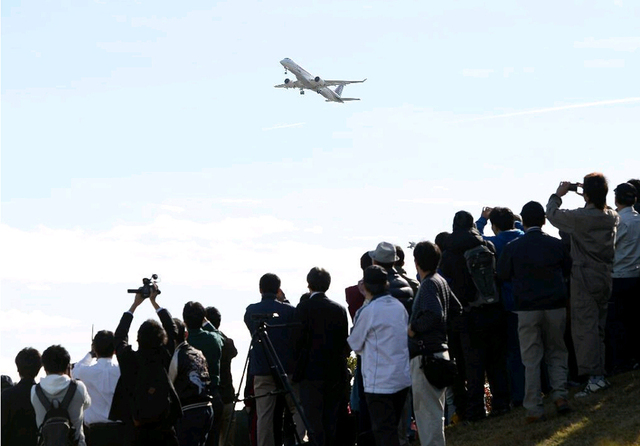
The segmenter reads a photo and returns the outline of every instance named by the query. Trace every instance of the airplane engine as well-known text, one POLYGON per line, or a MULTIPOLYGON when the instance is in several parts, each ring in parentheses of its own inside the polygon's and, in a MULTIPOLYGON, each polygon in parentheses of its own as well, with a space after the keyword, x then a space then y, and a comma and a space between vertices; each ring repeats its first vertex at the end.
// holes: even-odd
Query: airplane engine
POLYGON ((318 76, 317 75, 314 79, 314 82, 319 86, 324 86, 325 84, 324 80, 323 80, 318 76))
POLYGON ((285 87, 287 88, 291 88, 293 83, 289 78, 286 78, 284 81, 285 87))

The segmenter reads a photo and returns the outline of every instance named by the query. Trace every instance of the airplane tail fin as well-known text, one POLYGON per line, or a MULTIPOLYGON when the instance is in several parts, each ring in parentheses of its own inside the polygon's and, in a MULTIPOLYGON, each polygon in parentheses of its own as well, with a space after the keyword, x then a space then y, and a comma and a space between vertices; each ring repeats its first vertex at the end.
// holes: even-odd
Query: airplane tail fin
POLYGON ((343 95, 342 94, 343 88, 344 88, 344 84, 339 84, 335 89, 335 93, 339 96, 343 95))

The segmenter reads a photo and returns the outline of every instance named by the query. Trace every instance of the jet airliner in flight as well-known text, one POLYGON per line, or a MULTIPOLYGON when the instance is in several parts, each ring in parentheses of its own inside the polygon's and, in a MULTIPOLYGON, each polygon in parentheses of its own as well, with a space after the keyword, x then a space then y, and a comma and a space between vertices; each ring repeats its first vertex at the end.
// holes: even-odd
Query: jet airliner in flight
POLYGON ((296 88, 300 90, 300 94, 304 94, 304 89, 312 90, 325 97, 327 102, 337 102, 342 103, 346 101, 350 101, 361 100, 358 98, 345 98, 341 96, 345 85, 353 83, 361 83, 366 81, 366 79, 359 81, 324 80, 318 76, 313 76, 290 59, 286 58, 279 62, 285 67, 285 74, 290 71, 297 77, 293 82, 290 78, 285 79, 283 84, 276 85, 275 88, 296 88), (331 86, 336 86, 335 90, 327 88, 331 86))

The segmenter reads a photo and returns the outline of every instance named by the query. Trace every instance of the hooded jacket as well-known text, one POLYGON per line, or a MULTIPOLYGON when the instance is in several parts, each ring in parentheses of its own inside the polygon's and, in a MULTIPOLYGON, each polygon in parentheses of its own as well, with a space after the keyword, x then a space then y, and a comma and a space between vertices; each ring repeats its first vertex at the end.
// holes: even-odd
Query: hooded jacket
MULTIPOLYGON (((84 410, 91 405, 91 400, 84 384, 80 381, 76 381, 77 388, 68 408, 68 413, 73 427, 75 431, 75 437, 78 441, 78 446, 86 446, 83 426, 84 410)), ((71 380, 68 375, 50 374, 40 380, 40 385, 45 395, 49 401, 57 400, 61 404, 65 396, 71 380)), ((39 428, 43 423, 46 413, 46 409, 41 403, 35 391, 36 386, 31 387, 31 402, 35 411, 36 417, 36 424, 39 428)))

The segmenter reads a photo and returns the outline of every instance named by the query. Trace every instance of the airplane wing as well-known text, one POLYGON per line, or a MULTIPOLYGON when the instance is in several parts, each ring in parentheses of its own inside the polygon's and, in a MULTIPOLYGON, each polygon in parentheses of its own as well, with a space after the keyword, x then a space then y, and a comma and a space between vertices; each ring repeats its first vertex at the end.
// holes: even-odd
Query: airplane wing
POLYGON ((364 78, 366 79, 359 81, 353 81, 333 80, 324 80, 325 87, 326 86, 332 86, 345 85, 355 83, 362 83, 366 81, 368 79, 364 78))

